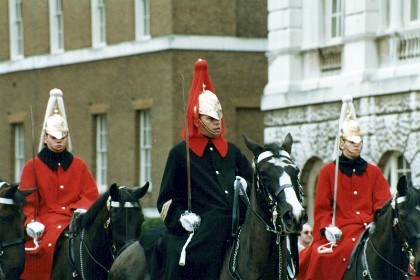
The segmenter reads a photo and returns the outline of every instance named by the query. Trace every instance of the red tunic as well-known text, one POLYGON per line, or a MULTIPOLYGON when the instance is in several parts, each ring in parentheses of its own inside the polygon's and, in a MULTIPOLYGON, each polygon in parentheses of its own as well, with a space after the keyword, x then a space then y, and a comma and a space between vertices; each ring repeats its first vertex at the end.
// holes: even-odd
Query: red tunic
MULTIPOLYGON (((80 208, 88 209, 99 196, 97 186, 94 179, 90 173, 86 164, 81 158, 74 157, 71 163, 66 170, 59 165, 57 170, 53 171, 39 157, 35 157, 35 166, 38 190, 38 202, 37 221, 45 224, 45 232, 41 239, 40 246, 35 252, 26 252, 26 256, 25 269, 21 279, 50 279, 53 258, 55 246, 58 238, 68 225, 75 209, 80 208)), ((35 183, 33 175, 34 171, 33 160, 29 160, 24 167, 21 179, 20 189, 33 188, 35 183)), ((34 195, 27 196, 28 204, 24 208, 27 218, 25 225, 34 219, 34 195)), ((25 247, 33 248, 34 244, 31 238, 28 237, 25 247)))
POLYGON ((380 169, 372 164, 368 164, 365 172, 358 176, 354 174, 350 177, 339 171, 338 174, 338 184, 335 225, 342 230, 343 235, 337 247, 333 247, 333 253, 319 254, 317 250, 319 246, 327 244, 328 240, 320 234, 320 230, 326 227, 332 223, 334 188, 335 166, 334 161, 321 168, 317 186, 314 211, 314 224, 313 231, 314 239, 311 245, 301 251, 300 255, 299 272, 298 279, 315 280, 341 279, 348 264, 353 249, 366 225, 373 221, 373 215, 375 210, 382 207, 391 197, 389 186, 380 169))

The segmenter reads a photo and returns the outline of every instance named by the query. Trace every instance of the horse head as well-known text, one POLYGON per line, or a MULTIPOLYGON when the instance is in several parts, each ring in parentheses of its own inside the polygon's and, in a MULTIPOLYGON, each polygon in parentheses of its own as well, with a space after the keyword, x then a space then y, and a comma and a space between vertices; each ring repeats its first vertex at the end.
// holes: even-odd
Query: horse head
POLYGON ((302 187, 299 182, 298 176, 300 171, 291 156, 293 140, 289 132, 281 145, 274 143, 261 146, 252 140, 245 136, 244 137, 246 145, 253 154, 254 158, 253 162, 254 168, 254 182, 256 182, 258 195, 263 197, 259 201, 265 200, 266 206, 261 208, 268 208, 269 212, 280 214, 272 220, 279 220, 283 231, 286 233, 297 233, 301 231, 303 225, 307 220, 307 215, 301 204, 303 197, 302 187))
POLYGON ((394 226, 399 232, 399 236, 403 243, 403 250, 411 252, 414 258, 410 260, 410 262, 416 272, 416 276, 420 276, 420 189, 413 187, 411 183, 408 186, 406 176, 401 176, 398 182, 396 196, 393 201, 393 207, 396 213, 396 219, 394 219, 394 226))
POLYGON ((6 279, 18 279, 23 271, 25 262, 24 235, 24 223, 26 216, 21 208, 26 202, 26 196, 37 189, 24 190, 26 191, 19 190, 17 184, 10 184, 1 180, 0 185, 0 267, 0 271, 6 279))
POLYGON ((139 200, 147 193, 149 186, 149 181, 144 186, 135 188, 119 187, 115 184, 111 185, 109 191, 108 208, 110 213, 109 220, 110 235, 112 238, 114 250, 118 250, 124 246, 128 240, 136 240, 139 238, 141 231, 141 226, 144 221, 144 215, 139 200))

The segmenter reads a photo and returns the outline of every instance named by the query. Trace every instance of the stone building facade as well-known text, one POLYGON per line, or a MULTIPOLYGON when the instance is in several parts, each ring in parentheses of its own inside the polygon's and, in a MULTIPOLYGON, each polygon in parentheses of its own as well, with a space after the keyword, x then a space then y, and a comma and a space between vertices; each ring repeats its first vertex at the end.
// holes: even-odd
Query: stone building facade
POLYGON ((305 205, 313 223, 313 206, 316 189, 316 183, 319 171, 322 166, 333 159, 334 142, 338 133, 338 124, 343 96, 351 94, 358 119, 364 132, 364 145, 362 157, 380 167, 388 180, 393 192, 400 175, 407 174, 416 186, 420 184, 420 151, 419 146, 420 126, 419 122, 420 92, 420 24, 419 1, 380 0, 358 1, 332 0, 314 0, 288 1, 268 0, 268 82, 264 90, 261 107, 265 114, 264 125, 264 142, 280 141, 290 131, 295 141, 292 152, 302 170, 301 179, 306 198, 305 205))
POLYGON ((136 186, 147 180, 152 183, 152 190, 143 200, 143 207, 155 208, 161 178, 169 149, 181 139, 181 130, 184 119, 184 107, 187 100, 194 71, 194 63, 199 57, 207 60, 214 88, 222 104, 228 132, 227 139, 236 143, 251 158, 251 153, 247 151, 241 135, 245 134, 259 142, 263 143, 263 114, 260 109, 262 91, 267 81, 267 3, 263 1, 240 0, 236 1, 212 0, 199 1, 177 0, 85 0, 72 1, 42 0, 34 1, 0 0, 0 98, 2 107, 0 121, 0 177, 9 181, 18 181, 23 163, 33 156, 33 146, 37 147, 50 89, 57 88, 62 89, 73 146, 73 153, 85 160, 103 191, 114 182, 121 185, 136 186))

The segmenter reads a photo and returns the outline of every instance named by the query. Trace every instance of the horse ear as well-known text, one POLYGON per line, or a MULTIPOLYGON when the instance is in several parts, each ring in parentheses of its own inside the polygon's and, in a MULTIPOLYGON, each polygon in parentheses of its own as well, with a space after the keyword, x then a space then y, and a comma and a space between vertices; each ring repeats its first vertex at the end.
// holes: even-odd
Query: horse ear
POLYGON ((134 193, 134 196, 139 199, 143 197, 147 192, 149 188, 149 182, 146 182, 146 183, 143 187, 139 188, 136 189, 134 193))
POLYGON ((406 175, 402 175, 399 179, 397 185, 397 189, 399 196, 405 196, 407 192, 407 180, 406 175))
POLYGON ((290 133, 288 133, 285 138, 283 142, 282 146, 286 152, 288 152, 290 155, 292 150, 293 139, 290 133))
POLYGON ((11 185, 11 187, 7 191, 5 195, 6 198, 13 198, 18 189, 18 185, 11 185))
POLYGON ((19 190, 25 197, 31 194, 36 191, 39 187, 35 187, 35 188, 20 190, 19 190))
POLYGON ((258 144, 254 141, 247 137, 248 136, 243 135, 243 137, 245 141, 245 143, 248 148, 253 154, 256 157, 263 152, 263 147, 258 144))
POLYGON ((114 201, 118 201, 119 195, 119 191, 118 187, 116 183, 114 183, 110 186, 109 191, 109 195, 111 196, 111 200, 114 201))

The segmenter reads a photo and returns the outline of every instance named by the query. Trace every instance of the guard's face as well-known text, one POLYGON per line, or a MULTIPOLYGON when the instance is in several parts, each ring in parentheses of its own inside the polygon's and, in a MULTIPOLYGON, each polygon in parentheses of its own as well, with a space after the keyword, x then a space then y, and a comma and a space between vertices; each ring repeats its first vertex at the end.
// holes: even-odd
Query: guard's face
POLYGON ((214 138, 218 136, 221 132, 222 127, 221 122, 221 121, 206 115, 200 115, 198 120, 195 124, 199 130, 200 133, 205 136, 209 138, 214 138))
POLYGON ((51 135, 47 134, 46 133, 44 140, 44 142, 51 151, 58 153, 64 151, 67 146, 67 136, 63 137, 62 139, 58 139, 51 135))
POLYGON ((340 148, 345 156, 348 158, 353 160, 360 156, 363 146, 363 141, 359 143, 356 143, 342 138, 340 141, 340 148))

